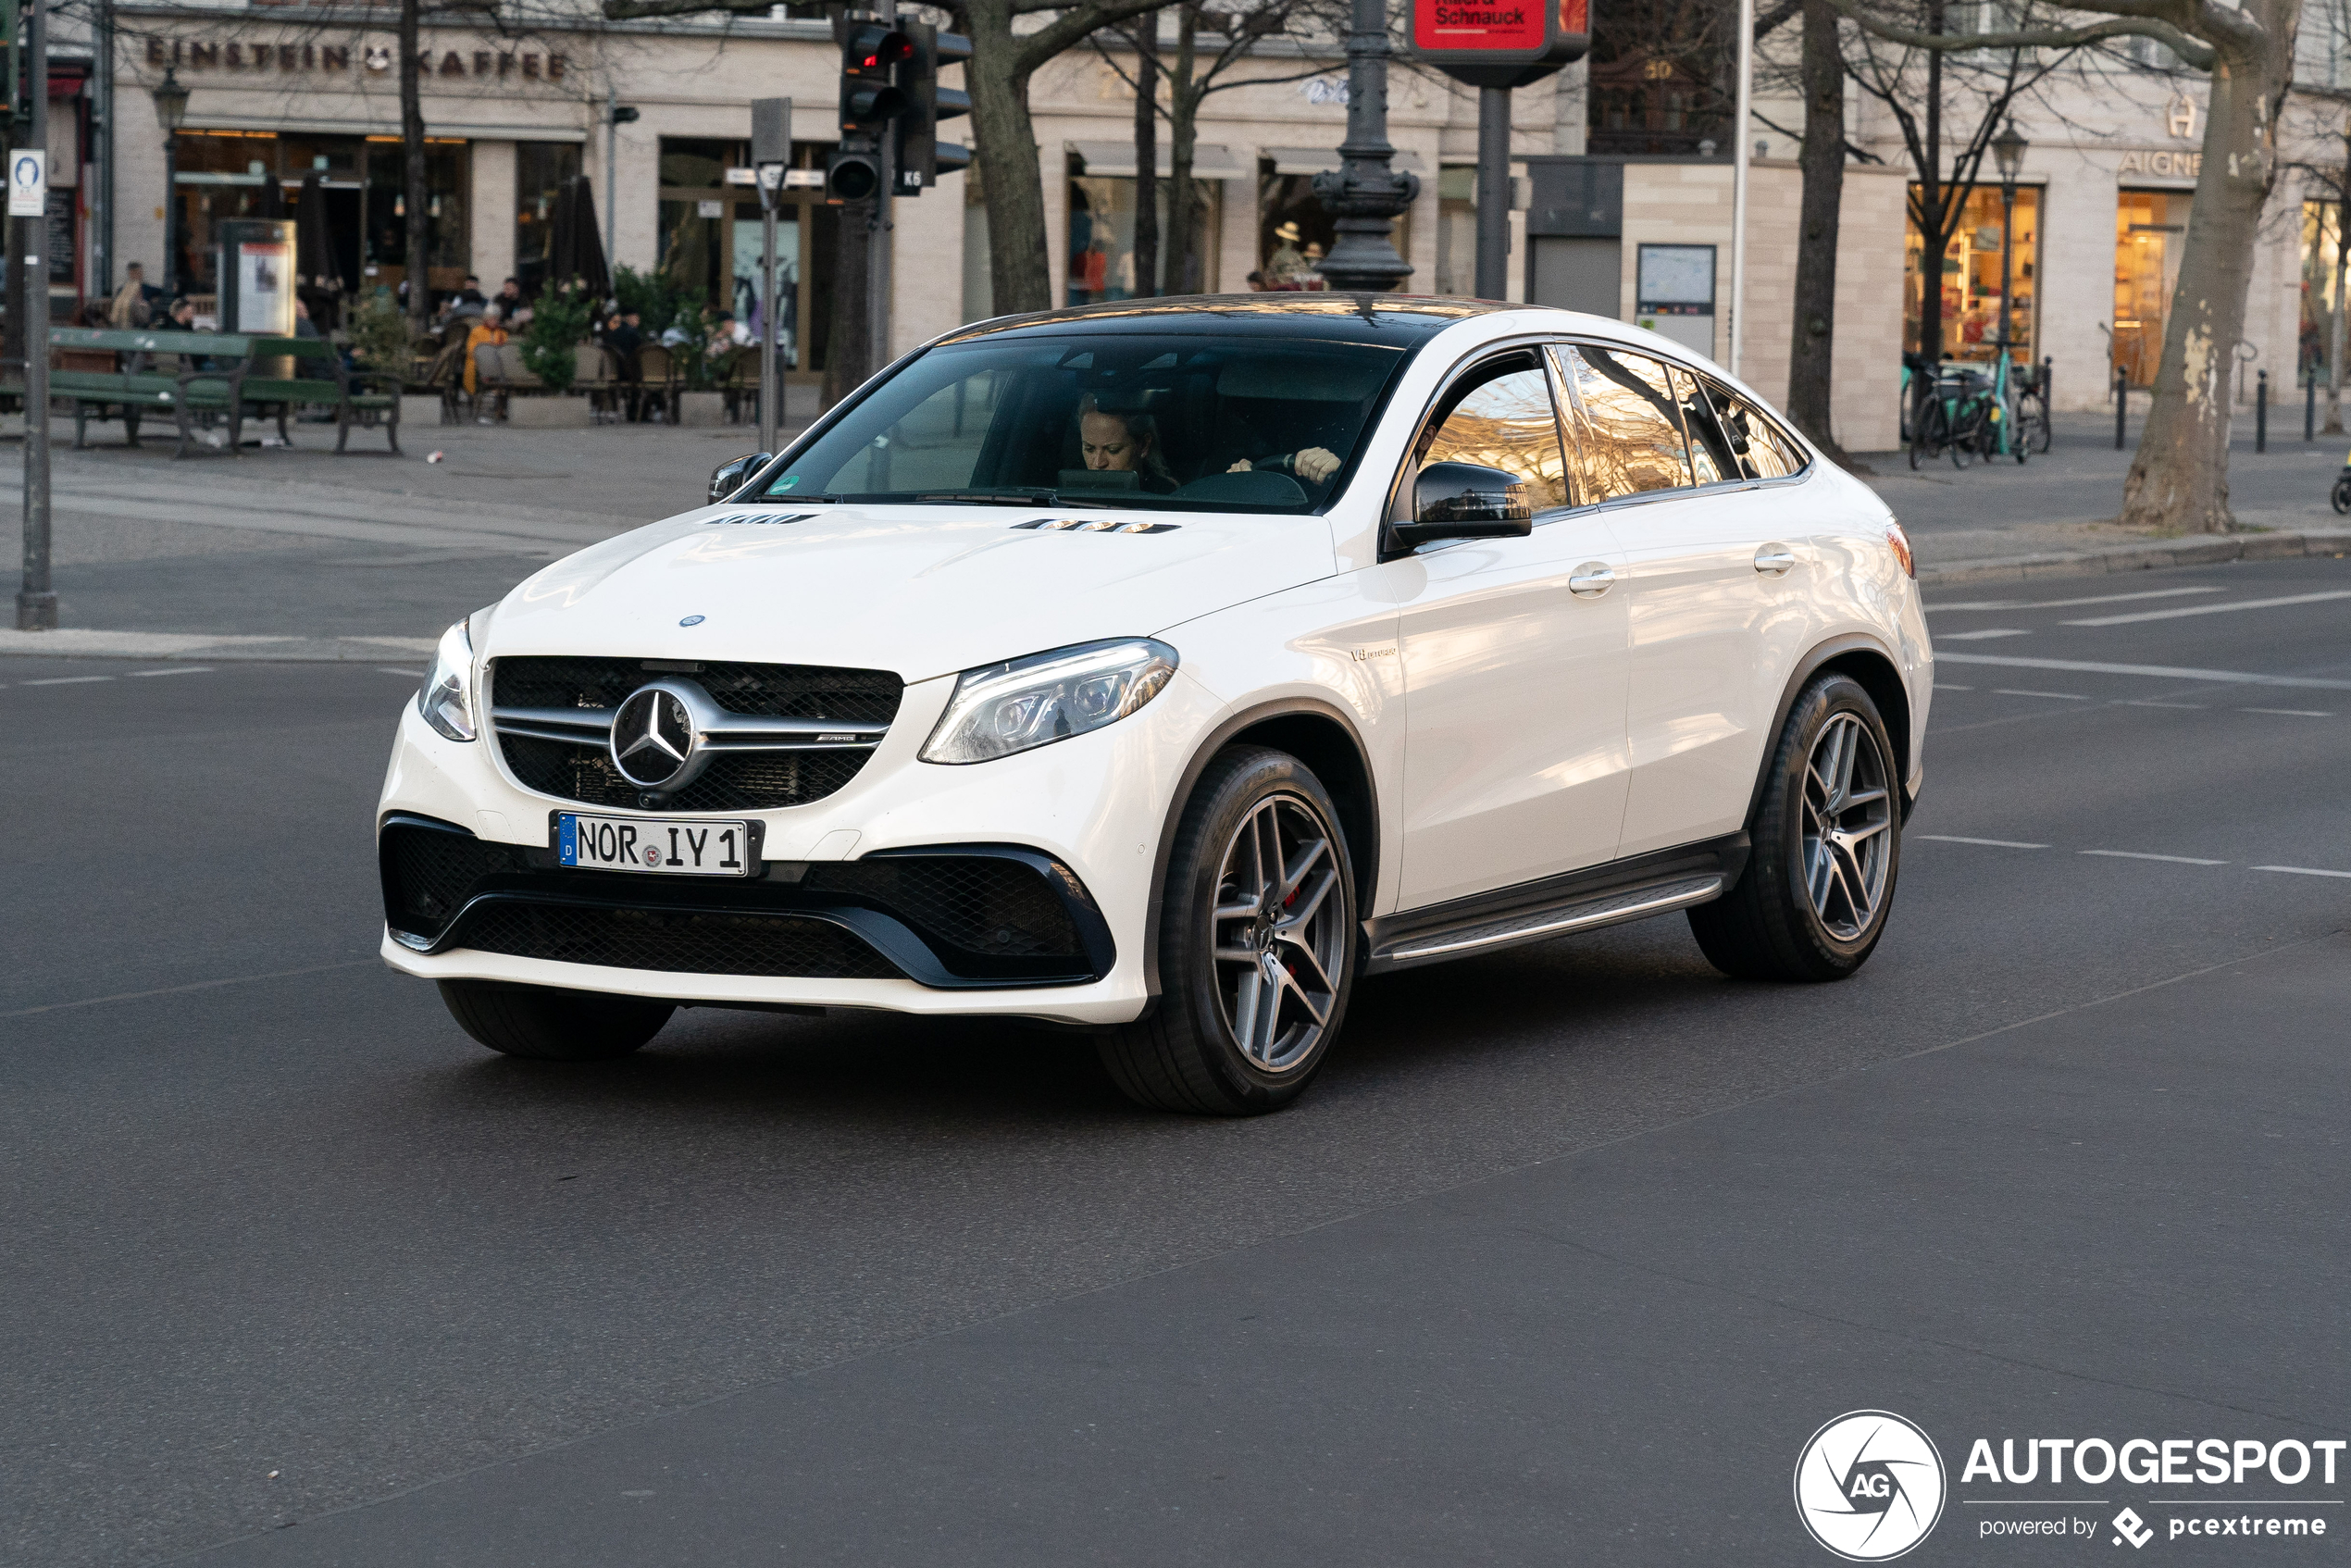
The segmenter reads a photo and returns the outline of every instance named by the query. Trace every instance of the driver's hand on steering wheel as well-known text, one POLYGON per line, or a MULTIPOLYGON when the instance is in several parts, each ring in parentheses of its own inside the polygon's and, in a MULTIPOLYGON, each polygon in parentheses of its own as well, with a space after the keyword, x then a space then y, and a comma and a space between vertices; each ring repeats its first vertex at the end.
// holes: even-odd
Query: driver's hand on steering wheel
MULTIPOLYGON (((1300 450, 1291 458, 1290 468, 1294 474, 1307 481, 1318 483, 1334 474, 1341 465, 1337 456, 1325 448, 1309 447, 1300 450)), ((1244 458, 1231 466, 1226 472, 1252 472, 1252 464, 1244 458)))

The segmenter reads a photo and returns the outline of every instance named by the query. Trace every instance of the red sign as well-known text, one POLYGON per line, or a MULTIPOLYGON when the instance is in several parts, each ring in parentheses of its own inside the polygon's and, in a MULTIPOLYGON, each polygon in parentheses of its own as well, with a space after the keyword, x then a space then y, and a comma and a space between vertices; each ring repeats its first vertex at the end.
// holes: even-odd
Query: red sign
POLYGON ((1503 88, 1524 85, 1549 75, 1587 52, 1589 0, 1413 0, 1412 32, 1412 53, 1423 61, 1473 86, 1503 88))
MULTIPOLYGON (((1542 48, 1546 33, 1543 0, 1415 0, 1413 40, 1416 48, 1424 51, 1529 51, 1542 48)), ((1563 0, 1563 5, 1581 0, 1563 0)))

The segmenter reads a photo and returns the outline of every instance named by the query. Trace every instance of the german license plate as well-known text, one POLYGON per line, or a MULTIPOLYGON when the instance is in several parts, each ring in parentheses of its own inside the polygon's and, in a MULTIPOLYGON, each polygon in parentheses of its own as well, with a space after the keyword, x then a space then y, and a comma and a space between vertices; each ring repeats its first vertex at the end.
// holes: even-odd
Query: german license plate
POLYGON ((564 866, 683 876, 747 877, 752 865, 750 823, 733 820, 660 821, 562 813, 556 817, 559 861, 564 866))

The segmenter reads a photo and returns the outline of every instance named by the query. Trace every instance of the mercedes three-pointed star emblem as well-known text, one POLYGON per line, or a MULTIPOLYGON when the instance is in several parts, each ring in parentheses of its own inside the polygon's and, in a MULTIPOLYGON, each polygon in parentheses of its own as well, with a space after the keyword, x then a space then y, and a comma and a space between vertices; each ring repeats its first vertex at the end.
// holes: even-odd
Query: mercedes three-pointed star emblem
POLYGON ((677 778, 686 765, 693 749, 694 736, 686 704, 677 693, 659 686, 646 686, 628 696, 616 711, 608 745, 614 765, 626 779, 644 790, 658 789, 677 778))

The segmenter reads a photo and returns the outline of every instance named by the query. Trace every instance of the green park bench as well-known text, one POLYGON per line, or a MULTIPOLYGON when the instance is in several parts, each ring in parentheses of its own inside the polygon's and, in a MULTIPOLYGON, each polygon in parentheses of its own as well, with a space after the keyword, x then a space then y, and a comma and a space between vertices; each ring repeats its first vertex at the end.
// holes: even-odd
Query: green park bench
MULTIPOLYGON (((89 420, 120 419, 130 445, 137 446, 141 419, 151 414, 169 415, 178 429, 180 457, 196 445, 195 416, 225 415, 229 427, 228 453, 237 452, 246 415, 274 413, 280 436, 291 444, 290 417, 301 407, 333 409, 341 453, 354 426, 383 428, 392 452, 398 453, 399 378, 390 374, 349 370, 332 342, 317 339, 166 330, 52 328, 49 338, 67 366, 50 370, 50 395, 74 402, 76 447, 84 447, 89 420), (329 374, 305 378, 287 374, 289 361, 316 361, 329 374), (155 368, 157 355, 180 355, 172 369, 155 368), (112 355, 113 369, 95 368, 90 362, 101 355, 112 355)), ((21 398, 21 382, 6 390, 21 398)))

